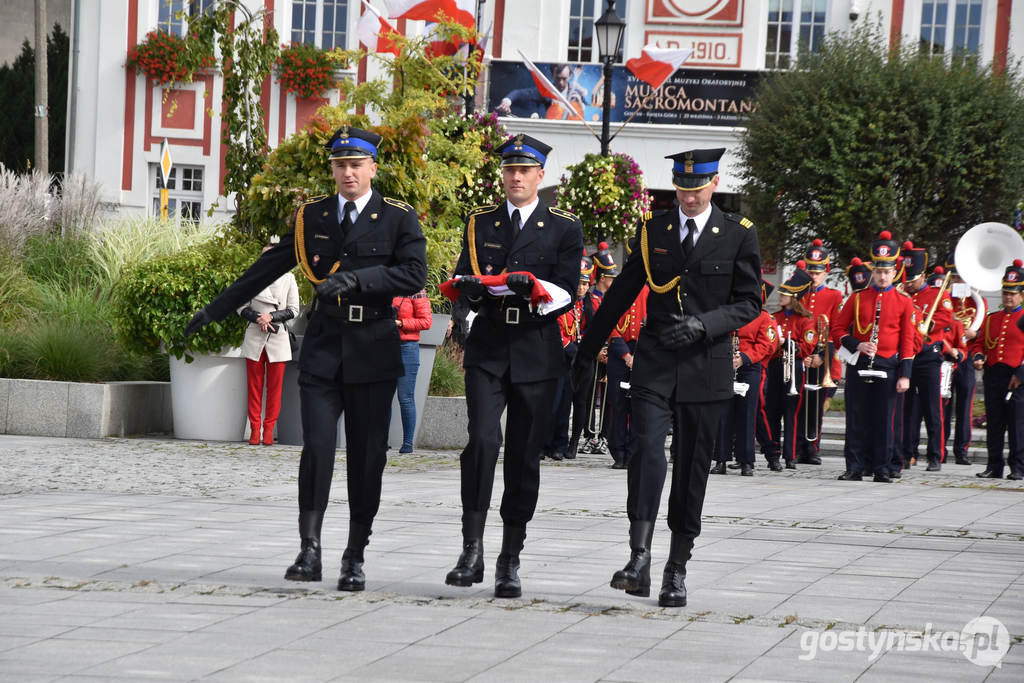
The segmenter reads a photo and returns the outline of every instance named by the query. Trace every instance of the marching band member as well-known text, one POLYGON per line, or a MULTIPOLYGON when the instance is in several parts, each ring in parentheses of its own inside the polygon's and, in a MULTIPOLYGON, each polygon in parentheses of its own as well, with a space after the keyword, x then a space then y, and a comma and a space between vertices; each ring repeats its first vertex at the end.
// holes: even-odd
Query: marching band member
MULTIPOLYGON (((973 406, 977 380, 976 372, 969 353, 965 353, 955 365, 952 378, 950 408, 944 412, 944 432, 947 443, 951 429, 951 419, 955 416, 956 423, 952 441, 955 464, 968 465, 972 464, 968 456, 968 450, 971 440, 973 421, 973 406)), ((977 301, 970 293, 970 288, 960 277, 955 268, 954 254, 950 253, 946 261, 946 269, 952 273, 950 290, 954 318, 963 328, 962 340, 968 347, 977 335, 978 331, 969 327, 978 313, 979 300, 983 317, 986 312, 986 304, 984 299, 979 297, 977 301)))
POLYGON ((953 317, 953 306, 948 294, 928 285, 924 276, 927 263, 927 254, 925 248, 915 248, 912 242, 906 241, 901 252, 904 258, 904 290, 910 297, 916 310, 916 317, 922 326, 931 315, 931 324, 928 330, 919 329, 915 339, 915 354, 912 366, 910 387, 905 396, 904 413, 895 417, 903 420, 903 455, 890 464, 890 471, 898 476, 903 466, 917 456, 920 437, 920 423, 924 419, 927 436, 927 471, 940 471, 945 448, 942 428, 943 422, 940 375, 945 350, 953 348, 949 342, 953 317))
MULTIPOLYGON (((721 421, 715 452, 716 465, 711 469, 711 474, 726 474, 726 464, 734 453, 742 476, 753 476, 755 458, 754 451, 755 421, 759 411, 764 377, 763 362, 771 358, 780 346, 776 323, 772 315, 763 309, 758 317, 734 333, 734 347, 733 364, 735 375, 734 382, 748 385, 744 393, 734 395, 724 411, 721 421)), ((766 301, 774 287, 762 280, 762 306, 766 301)))
POLYGON ((981 478, 1002 478, 1005 461, 1003 453, 1004 435, 1008 430, 1009 440, 1009 479, 1019 480, 1024 478, 1024 367, 1024 330, 1022 302, 1024 298, 1024 263, 1018 258, 1005 271, 1002 284, 1002 310, 989 314, 970 348, 975 369, 984 371, 983 383, 987 422, 986 427, 986 441, 988 460, 985 471, 975 474, 981 478))
POLYGON ((631 454, 629 434, 630 404, 628 394, 621 386, 622 381, 629 381, 636 346, 640 331, 646 316, 646 304, 649 291, 648 287, 644 286, 637 298, 620 319, 609 338, 607 369, 607 389, 609 393, 608 405, 610 417, 610 428, 608 434, 608 447, 613 459, 612 469, 627 469, 631 454))
MULTIPOLYGON (((826 328, 835 320, 843 300, 843 295, 839 290, 825 286, 825 278, 830 269, 830 252, 820 239, 815 239, 805 253, 806 268, 812 282, 809 292, 802 303, 814 316, 816 328, 826 328)), ((806 430, 801 429, 797 435, 797 463, 820 465, 819 447, 822 419, 828 400, 836 391, 835 387, 823 388, 816 391, 805 391, 803 399, 807 404, 801 411, 816 413, 818 429, 817 439, 811 440, 806 439, 806 430)), ((811 366, 806 369, 807 384, 822 386, 827 371, 832 382, 838 382, 842 376, 842 364, 836 357, 830 341, 825 340, 828 344, 828 355, 831 367, 811 366)))
POLYGON ((559 317, 559 326, 566 363, 566 370, 556 389, 555 412, 555 423, 552 435, 541 454, 542 459, 546 457, 556 461, 564 459, 575 459, 576 449, 569 449, 569 438, 568 434, 570 413, 573 403, 573 392, 570 380, 569 369, 576 352, 578 342, 582 334, 583 310, 584 298, 590 286, 594 269, 593 260, 584 253, 581 259, 580 274, 576 300, 572 307, 559 317))
POLYGON ((888 231, 882 231, 872 245, 872 285, 854 293, 847 299, 831 329, 832 338, 837 348, 841 345, 849 355, 846 391, 847 424, 846 471, 839 476, 839 480, 861 480, 863 474, 873 472, 875 482, 890 482, 888 460, 892 445, 894 396, 908 390, 912 365, 915 324, 914 310, 910 299, 895 290, 893 283, 899 247, 888 231))
MULTIPOLYGON (((802 260, 797 262, 797 268, 789 279, 779 286, 779 303, 782 308, 774 314, 783 344, 768 364, 763 412, 771 434, 769 449, 765 454, 773 471, 781 470, 779 459, 781 454, 787 469, 796 469, 796 445, 805 365, 810 366, 817 342, 816 330, 813 316, 802 303, 810 288, 812 281, 802 260)), ((820 367, 822 358, 814 355, 820 367)))
MULTIPOLYGON (((575 390, 574 398, 573 437, 570 441, 569 453, 573 455, 577 453, 607 454, 607 443, 605 435, 607 421, 603 413, 608 407, 607 364, 607 344, 598 353, 598 361, 594 375, 575 390), (595 422, 601 422, 595 433, 591 429, 595 422), (582 446, 578 445, 581 436, 585 436, 582 446)), ((598 251, 593 255, 594 271, 594 284, 586 295, 584 310, 584 323, 581 329, 584 333, 589 323, 602 303, 604 295, 620 272, 605 241, 598 244, 598 251)))

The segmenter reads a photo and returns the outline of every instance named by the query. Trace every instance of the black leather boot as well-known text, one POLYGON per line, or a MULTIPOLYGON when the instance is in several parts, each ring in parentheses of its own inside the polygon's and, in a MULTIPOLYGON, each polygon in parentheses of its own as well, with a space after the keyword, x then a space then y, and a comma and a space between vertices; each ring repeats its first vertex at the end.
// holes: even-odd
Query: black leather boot
POLYGON ((659 606, 666 607, 681 607, 687 605, 686 587, 685 589, 686 564, 689 560, 694 543, 692 539, 673 533, 670 547, 669 558, 663 573, 663 580, 659 598, 659 606))
POLYGON ((938 458, 934 457, 928 458, 928 464, 925 470, 929 472, 937 471, 941 471, 941 465, 938 458))
POLYGON ((484 565, 483 556, 484 552, 482 539, 486 520, 486 512, 464 511, 462 521, 463 549, 455 567, 447 574, 445 583, 452 586, 469 587, 483 580, 484 565))
POLYGON ((350 521, 348 542, 342 558, 340 576, 338 582, 338 590, 345 591, 363 591, 365 587, 365 576, 363 571, 364 555, 364 549, 371 534, 371 527, 368 525, 350 521))
POLYGON ((300 511, 299 520, 299 528, 301 543, 301 549, 293 564, 286 569, 285 580, 302 581, 322 581, 322 570, 320 536, 323 518, 323 511, 300 511))
POLYGON ((653 535, 654 521, 638 521, 630 523, 630 541, 631 557, 623 569, 615 572, 610 583, 611 588, 623 590, 628 594, 647 598, 650 594, 650 574, 651 556, 650 549, 653 535))
POLYGON ((522 596, 521 585, 518 573, 520 566, 519 554, 522 549, 526 534, 525 526, 506 523, 503 527, 503 538, 501 551, 497 560, 495 575, 495 585, 494 596, 500 598, 513 598, 522 596))

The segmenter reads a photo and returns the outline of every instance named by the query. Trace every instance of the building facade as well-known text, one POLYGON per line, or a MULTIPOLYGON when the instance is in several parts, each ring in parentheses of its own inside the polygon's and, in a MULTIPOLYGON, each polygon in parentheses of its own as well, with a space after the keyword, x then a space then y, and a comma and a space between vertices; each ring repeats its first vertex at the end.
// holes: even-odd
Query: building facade
MULTIPOLYGON (((998 68, 1024 55, 1024 2, 1009 0, 616 0, 614 9, 627 23, 620 57, 609 86, 614 98, 611 151, 629 153, 639 162, 649 187, 670 194, 671 180, 665 154, 696 147, 728 147, 720 189, 726 204, 739 188, 734 154, 758 76, 766 70, 791 68, 799 62, 801 50, 815 50, 824 36, 868 21, 881 27, 892 43, 915 43, 934 55, 975 54, 998 68), (634 80, 621 65, 648 44, 694 49, 692 57, 657 94, 634 80), (620 130, 621 122, 635 114, 634 119, 620 130)), ((172 211, 197 218, 218 201, 224 169, 221 145, 221 83, 217 73, 200 74, 192 84, 165 87, 125 67, 128 51, 153 30, 181 33, 184 21, 177 14, 202 10, 211 0, 77 0, 71 29, 74 45, 68 143, 68 170, 83 171, 103 185, 107 200, 133 212, 158 213, 160 144, 166 139, 175 165, 168 186, 172 211)), ((554 146, 544 184, 554 186, 566 166, 599 149, 600 112, 604 85, 592 25, 607 7, 607 0, 477 0, 478 27, 488 35, 489 66, 477 96, 478 107, 499 111, 510 131, 531 134, 554 146), (555 75, 552 80, 576 92, 585 123, 550 110, 530 112, 507 96, 531 87, 525 78, 520 53, 555 75)), ((284 42, 310 42, 322 47, 359 47, 355 27, 363 8, 358 0, 242 0, 251 11, 260 11, 284 42)), ((317 99, 304 99, 283 91, 272 75, 262 85, 261 101, 268 140, 273 147, 304 125, 321 104, 337 102, 337 90, 317 99)), ((377 76, 374 59, 364 61, 338 77, 362 80, 377 76)), ((400 22, 397 29, 411 35, 425 31, 423 22, 400 22)), ((386 16, 386 0, 370 0, 386 16)), ((221 197, 218 211, 225 211, 234 204, 221 197)))

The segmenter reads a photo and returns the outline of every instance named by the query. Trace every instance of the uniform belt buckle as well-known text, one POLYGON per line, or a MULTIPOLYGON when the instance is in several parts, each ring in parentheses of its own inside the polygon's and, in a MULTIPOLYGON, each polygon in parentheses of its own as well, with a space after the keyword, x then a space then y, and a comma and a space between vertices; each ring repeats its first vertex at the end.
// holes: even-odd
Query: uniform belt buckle
POLYGON ((349 305, 348 310, 348 322, 363 322, 363 305, 349 305))
POLYGON ((519 324, 520 320, 520 310, 517 308, 511 307, 506 309, 505 320, 507 324, 515 325, 519 324))

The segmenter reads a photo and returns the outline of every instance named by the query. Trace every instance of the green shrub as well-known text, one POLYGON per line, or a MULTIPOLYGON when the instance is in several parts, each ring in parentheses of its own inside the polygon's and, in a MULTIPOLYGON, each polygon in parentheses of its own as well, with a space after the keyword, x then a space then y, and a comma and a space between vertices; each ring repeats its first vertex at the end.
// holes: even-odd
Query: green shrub
POLYGON ((101 277, 111 286, 117 281, 125 268, 154 258, 178 252, 190 246, 208 241, 213 238, 213 229, 219 226, 204 226, 177 219, 162 222, 158 217, 126 216, 95 234, 89 245, 91 256, 101 277))
POLYGON ((259 256, 259 246, 245 245, 220 238, 126 268, 113 290, 114 307, 112 312, 115 328, 122 343, 127 349, 143 354, 150 354, 161 349, 177 358, 191 359, 188 353, 217 353, 227 346, 239 346, 244 336, 245 321, 237 316, 230 316, 222 322, 209 325, 186 341, 182 332, 192 316, 241 275, 259 256))
POLYGON ((32 295, 32 284, 17 264, 9 259, 2 259, 0 263, 0 324, 6 325, 20 318, 24 318, 27 314, 28 309, 27 305, 32 295))
POLYGON ((22 266, 27 276, 40 283, 53 283, 74 287, 97 286, 99 278, 99 270, 92 256, 91 243, 94 238, 88 234, 64 238, 54 234, 45 234, 28 237, 23 248, 22 266))
POLYGON ((26 355, 19 362, 23 375, 28 378, 66 381, 95 382, 110 376, 114 363, 110 337, 104 334, 98 325, 60 319, 44 319, 24 328, 25 344, 23 351, 26 355))
POLYGON ((449 339, 437 349, 434 361, 428 394, 438 396, 465 396, 465 388, 464 371, 462 367, 461 351, 456 344, 449 339))

